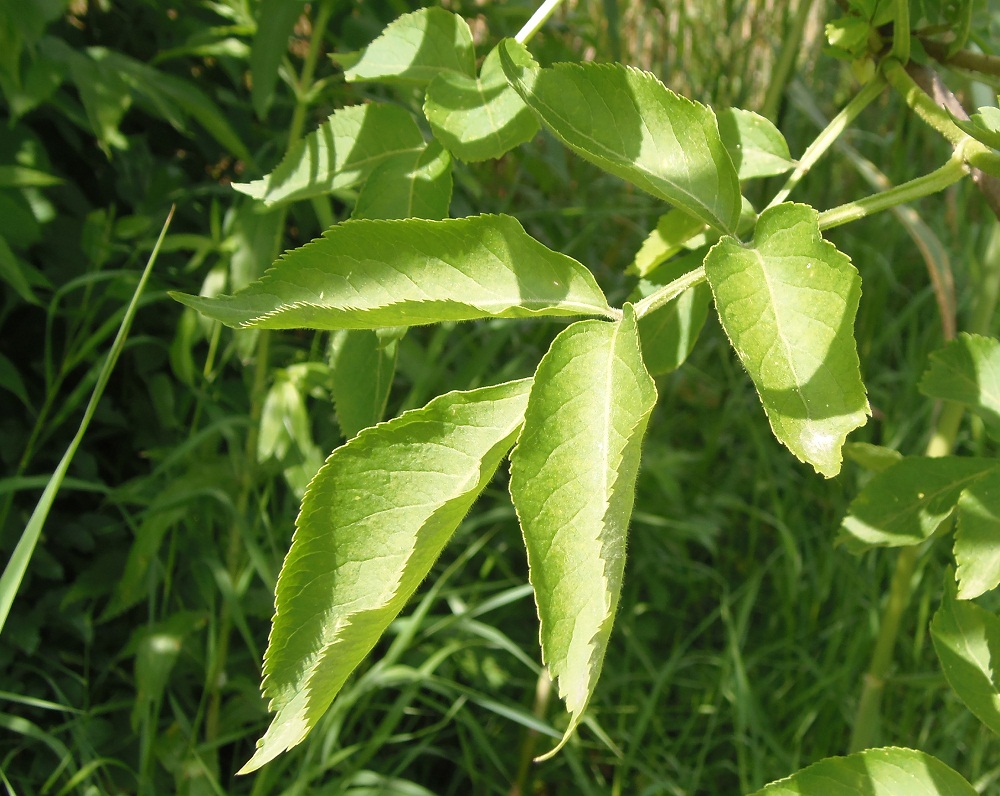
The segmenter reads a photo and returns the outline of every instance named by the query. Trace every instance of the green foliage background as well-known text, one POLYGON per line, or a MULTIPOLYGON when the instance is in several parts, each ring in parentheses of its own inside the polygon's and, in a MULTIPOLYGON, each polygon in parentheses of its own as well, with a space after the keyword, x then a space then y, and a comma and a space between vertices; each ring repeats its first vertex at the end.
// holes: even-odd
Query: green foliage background
MULTIPOLYGON (((323 334, 280 333, 263 352, 253 331, 232 333, 167 299, 166 290, 211 294, 248 284, 283 250, 302 244, 351 212, 353 191, 264 213, 229 184, 255 178, 277 165, 296 119, 306 133, 337 108, 379 97, 416 111, 419 96, 348 84, 325 54, 357 50, 414 3, 330 0, 312 94, 297 104, 295 90, 318 13, 317 4, 193 0, 128 2, 41 1, 0 7, 0 81, 7 124, 0 126, 0 441, 0 558, 7 558, 73 432, 169 206, 178 209, 122 358, 46 526, 0 643, 0 774, 14 793, 746 793, 821 757, 843 752, 891 561, 880 551, 856 558, 833 543, 847 504, 865 478, 855 466, 827 483, 776 445, 751 384, 712 320, 690 360, 679 372, 661 378, 639 481, 622 597, 601 683, 578 741, 539 767, 527 762, 550 745, 544 702, 538 699, 537 626, 516 519, 500 475, 416 596, 307 742, 250 778, 234 778, 268 720, 257 687, 276 581, 304 484, 342 437, 333 406, 337 363, 323 334), (288 24, 257 28, 261 14, 288 24)), ((774 3, 568 3, 531 45, 538 60, 616 59, 652 70, 676 91, 717 106, 761 107, 796 4, 774 3)), ((459 169, 450 213, 510 212, 540 241, 587 264, 619 304, 632 287, 624 271, 663 208, 539 134, 514 154, 459 169)), ((916 389, 929 354, 943 342, 937 307, 919 251, 894 218, 883 214, 829 234, 865 279, 856 333, 874 419, 853 437, 911 453, 921 450, 935 408, 916 389)), ((886 700, 884 739, 935 754, 984 790, 1000 775, 997 744, 947 689, 926 631, 949 555, 944 547, 923 561, 886 700)), ((418 330, 386 343, 399 359, 386 414, 420 406, 436 395, 530 375, 560 325, 494 321, 418 330)), ((963 317, 989 249, 986 211, 965 183, 914 208, 945 245, 963 317)), ((912 164, 942 161, 946 148, 888 96, 866 112, 849 141, 898 183, 912 176, 912 164)), ((816 2, 806 33, 797 78, 829 117, 854 89, 840 62, 819 57, 824 3, 816 2)), ((845 157, 833 154, 802 185, 813 206, 832 207, 868 191, 845 157)), ((448 3, 486 44, 517 32, 534 3, 448 3)), ((818 130, 800 103, 784 100, 779 123, 796 156, 818 130)), ((995 454, 975 421, 960 436, 963 453, 995 454)))

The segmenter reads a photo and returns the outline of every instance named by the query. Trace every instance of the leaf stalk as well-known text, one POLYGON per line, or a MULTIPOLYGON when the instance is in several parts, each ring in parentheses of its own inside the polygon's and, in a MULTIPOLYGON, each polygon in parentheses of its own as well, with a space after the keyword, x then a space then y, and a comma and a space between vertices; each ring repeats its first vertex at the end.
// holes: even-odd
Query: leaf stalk
POLYGON ((641 318, 645 315, 658 309, 676 298, 687 290, 700 284, 706 280, 704 264, 677 278, 645 298, 634 304, 634 310, 637 318, 641 318))
POLYGON ((526 44, 538 31, 552 15, 563 0, 545 0, 534 13, 514 38, 519 44, 526 44))

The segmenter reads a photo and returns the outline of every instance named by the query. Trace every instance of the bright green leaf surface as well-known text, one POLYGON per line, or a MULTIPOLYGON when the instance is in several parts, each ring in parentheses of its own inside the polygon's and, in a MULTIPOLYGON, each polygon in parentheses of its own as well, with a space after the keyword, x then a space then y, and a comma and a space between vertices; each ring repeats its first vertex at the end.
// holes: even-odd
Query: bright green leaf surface
POLYGON ((964 132, 985 144, 995 149, 1000 149, 1000 108, 988 106, 980 107, 978 112, 973 114, 968 121, 952 118, 955 122, 964 132))
POLYGON ((658 219, 657 226, 645 239, 632 265, 632 269, 641 277, 645 277, 657 269, 661 264, 681 251, 685 243, 706 230, 705 223, 680 210, 672 209, 658 219))
POLYGON ((759 219, 751 245, 725 237, 708 254, 704 264, 722 325, 754 383, 776 437, 798 458, 829 478, 839 472, 842 459, 841 449, 849 432, 865 423, 869 411, 852 329, 860 297, 860 279, 849 258, 820 237, 817 212, 809 206, 785 204, 766 210, 759 219))
POLYGON ((385 104, 365 104, 338 109, 316 130, 299 141, 269 176, 252 182, 233 184, 234 189, 271 205, 322 195, 360 182, 379 164, 397 155, 408 154, 418 157, 425 147, 424 139, 412 116, 401 107, 385 104))
POLYGON ((564 143, 587 160, 682 209, 723 232, 736 231, 742 204, 737 172, 721 140, 715 116, 710 108, 672 93, 651 74, 616 64, 560 64, 548 69, 521 66, 514 60, 509 43, 500 43, 502 65, 508 80, 538 117, 564 143))
POLYGON ((432 141, 423 151, 403 153, 385 160, 371 172, 359 194, 352 216, 356 218, 384 219, 422 218, 439 220, 448 217, 453 185, 451 156, 438 142, 432 141))
POLYGON ((591 273, 574 259, 550 250, 529 236, 515 219, 507 216, 481 216, 441 221, 413 219, 390 221, 359 220, 347 222, 327 230, 323 237, 285 255, 261 279, 235 295, 211 298, 174 294, 178 300, 232 327, 354 329, 412 325, 490 317, 529 317, 541 315, 607 315, 611 312, 591 273))
POLYGON ((843 521, 843 533, 866 546, 903 546, 916 544, 929 537, 952 512, 963 490, 999 465, 996 460, 967 457, 941 457, 935 458, 914 457, 903 460, 873 477, 850 505, 848 514, 843 521))
MULTIPOLYGON (((531 139, 539 129, 537 119, 521 98, 509 85, 501 67, 499 49, 495 48, 485 59, 478 79, 453 72, 443 72, 428 86, 424 106, 424 112, 436 137, 457 157, 465 161, 478 161, 499 157, 511 149, 531 139)), ((511 41, 507 47, 512 59, 518 66, 531 67, 534 61, 523 45, 511 41)))
POLYGON ((334 452, 309 486, 297 522, 297 528, 277 584, 275 616, 264 664, 263 692, 276 716, 242 773, 251 772, 302 740, 326 710, 356 665, 365 657, 429 571, 444 546, 509 449, 522 422, 531 380, 523 380, 471 391, 449 393, 395 419, 365 431, 334 452))
POLYGON ((642 438, 656 398, 655 387, 642 362, 632 305, 627 305, 621 322, 584 321, 571 325, 558 336, 538 366, 522 432, 512 456, 510 490, 523 532, 541 626, 540 638, 544 660, 571 715, 561 746, 580 722, 600 674, 620 592, 624 564, 626 535, 631 513, 642 438))
POLYGON ((969 486, 961 495, 958 502, 959 512, 954 544, 954 553, 957 565, 958 595, 961 600, 972 599, 1000 585, 1000 472, 993 471, 969 486))
POLYGON ((784 137, 771 121, 756 113, 738 108, 730 108, 718 112, 718 122, 722 140, 737 170, 740 180, 745 180, 783 174, 792 168, 794 164, 784 137))
POLYGON ((340 330, 331 339, 330 358, 333 371, 333 395, 338 423, 344 436, 349 439, 355 436, 362 430, 382 420, 394 376, 398 349, 398 338, 393 337, 385 339, 372 330, 340 330))
POLYGON ((360 81, 401 82, 424 86, 443 72, 454 72, 475 77, 475 57, 472 36, 467 23, 460 17, 439 7, 429 7, 401 16, 389 25, 344 72, 347 82, 360 81))
POLYGON ((956 599, 949 585, 942 602, 931 623, 931 636, 945 676, 951 686, 970 711, 994 732, 1000 734, 1000 685, 997 680, 996 672, 1000 662, 1000 618, 974 603, 956 599))
POLYGON ((974 796, 978 792, 959 774, 932 756, 914 750, 889 747, 877 749, 870 749, 845 757, 827 758, 807 767, 787 778, 770 784, 752 796, 974 796))
POLYGON ((930 397, 956 401, 970 406, 990 424, 995 433, 1000 427, 1000 342, 990 338, 966 333, 962 333, 941 350, 931 354, 930 365, 920 384, 920 390, 930 397))

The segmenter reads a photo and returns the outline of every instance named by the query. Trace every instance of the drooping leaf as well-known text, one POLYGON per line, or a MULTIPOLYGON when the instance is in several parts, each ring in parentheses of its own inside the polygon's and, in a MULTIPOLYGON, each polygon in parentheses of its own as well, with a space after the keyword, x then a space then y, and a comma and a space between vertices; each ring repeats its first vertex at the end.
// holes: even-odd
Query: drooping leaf
POLYGON ((422 218, 439 220, 447 217, 452 193, 452 168, 451 157, 438 142, 432 141, 423 151, 403 153, 385 160, 371 172, 360 192, 352 216, 354 218, 387 219, 422 218))
POLYGON ((304 0, 261 0, 256 15, 257 26, 250 54, 250 70, 252 79, 251 96, 253 107, 258 119, 264 119, 272 101, 280 64, 288 49, 288 42, 296 21, 303 12, 304 0))
POLYGON ((237 183, 233 185, 236 190, 262 201, 268 206, 326 194, 334 190, 351 186, 363 180, 375 167, 394 156, 411 154, 415 157, 425 150, 425 142, 412 116, 401 107, 385 104, 367 104, 338 109, 318 129, 301 139, 269 175, 249 183, 237 183))
POLYGON ((383 335, 371 330, 341 330, 331 338, 330 359, 333 370, 333 396, 338 423, 344 436, 349 439, 355 436, 363 429, 374 425, 382 420, 394 376, 398 349, 398 337, 383 335))
POLYGON ((571 715, 561 747, 579 724, 600 674, 620 592, 624 564, 626 534, 631 513, 642 438, 656 398, 655 387, 642 362, 632 305, 626 305, 621 322, 582 321, 570 326, 558 336, 538 366, 521 434, 511 458, 510 491, 522 528, 541 627, 540 636, 543 658, 571 715))
POLYGON ((818 213, 810 206, 785 204, 764 211, 758 221, 751 245, 725 236, 709 253, 704 264, 722 325, 755 385, 776 437, 798 458, 829 478, 840 471, 842 456, 841 449, 849 432, 865 423, 870 412, 862 379, 853 331, 860 295, 860 279, 849 258, 819 236, 818 213))
POLYGON ((867 750, 844 757, 827 758, 811 765, 787 778, 768 785, 751 796, 974 796, 977 792, 962 776, 936 758, 919 751, 894 747, 867 750))
POLYGON ((1000 342, 994 339, 966 333, 962 333, 942 349, 930 355, 930 364, 920 384, 920 390, 930 397, 955 401, 968 405, 984 418, 994 434, 1000 431, 1000 342))
POLYGON ((268 328, 367 329, 494 317, 609 315, 607 301, 590 272, 574 259, 550 250, 529 236, 515 219, 507 216, 478 216, 440 221, 413 219, 389 221, 359 220, 346 222, 326 231, 323 237, 284 255, 264 277, 236 295, 210 298, 173 294, 177 300, 231 326, 268 328))
POLYGON ((972 599, 1000 585, 1000 473, 996 470, 985 475, 965 489, 958 500, 958 520, 954 544, 954 555, 957 563, 958 597, 964 600, 972 599))
POLYGON ((974 603, 954 598, 954 584, 946 583, 946 590, 942 602, 931 623, 931 637, 945 677, 953 689, 970 711, 995 733, 1000 734, 1000 686, 996 673, 1000 663, 1000 618, 974 603))
POLYGON ((706 227, 703 221, 677 209, 672 209, 659 218, 656 227, 644 241, 630 268, 641 277, 645 277, 653 272, 663 263, 681 251, 687 241, 705 231, 706 227))
POLYGON ((277 583, 275 615, 264 665, 263 691, 276 717, 241 773, 251 772, 303 740, 328 707, 351 672, 367 654, 427 574, 443 548, 508 451, 521 425, 531 383, 530 379, 471 391, 449 393, 388 422, 366 430, 332 454, 307 489, 291 546, 277 583))
MULTIPOLYGON (((509 85, 501 67, 499 49, 495 48, 486 56, 478 79, 454 72, 442 72, 428 85, 424 106, 424 112, 436 137, 457 157, 465 161, 479 161, 499 157, 511 149, 530 140, 539 129, 536 117, 513 88, 509 85)), ((513 42, 508 45, 512 60, 520 66, 529 67, 533 65, 531 56, 523 45, 513 42)))
POLYGON ((792 168, 794 164, 784 137, 774 124, 760 114, 737 108, 731 108, 719 111, 718 122, 722 140, 738 172, 740 181, 783 174, 792 168))
POLYGON ((401 16, 387 26, 384 30, 344 72, 347 82, 364 81, 395 82, 424 86, 443 72, 454 72, 471 77, 475 77, 475 56, 471 32, 466 22, 460 17, 439 7, 429 7, 401 16))
POLYGON ((842 525, 845 541, 859 542, 864 546, 905 546, 919 543, 930 536, 953 511, 963 490, 999 466, 996 460, 968 457, 909 457, 874 476, 851 503, 842 525))
POLYGON ((546 127, 577 154, 724 232, 736 232, 742 204, 737 172, 721 140, 716 119, 710 108, 672 93, 651 74, 616 64, 558 64, 553 68, 525 67, 516 62, 509 42, 500 42, 501 63, 508 80, 546 127))

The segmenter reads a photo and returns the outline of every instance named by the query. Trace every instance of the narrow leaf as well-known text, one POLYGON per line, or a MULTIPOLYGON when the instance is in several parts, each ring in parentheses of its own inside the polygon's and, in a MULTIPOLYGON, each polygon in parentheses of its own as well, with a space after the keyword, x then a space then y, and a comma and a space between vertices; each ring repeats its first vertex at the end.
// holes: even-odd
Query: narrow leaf
MULTIPOLYGON (((428 86, 424 106, 424 112, 435 136, 457 157, 465 161, 478 161, 499 157, 511 149, 531 139, 539 129, 537 119, 521 98, 509 85, 501 67, 499 49, 495 48, 485 59, 478 79, 454 72, 443 72, 428 86)), ((534 65, 530 55, 521 43, 509 43, 509 52, 513 61, 520 66, 529 67, 534 65)))
POLYGON ((947 584, 941 606, 931 622, 931 636, 946 679, 969 710, 995 733, 1000 734, 1000 685, 997 680, 996 672, 1000 662, 1000 618, 974 603, 955 599, 953 584, 947 584))
POLYGON ((359 194, 352 216, 354 218, 387 219, 419 218, 442 219, 448 216, 453 186, 451 157, 438 142, 432 141, 423 151, 403 153, 385 160, 372 171, 359 194))
POLYGON ((412 116, 401 107, 385 104, 368 104, 343 108, 336 111, 316 130, 295 144, 275 170, 264 178, 248 183, 233 184, 236 190, 271 205, 322 195, 361 182, 379 164, 396 155, 407 154, 418 156, 424 149, 424 140, 412 116))
POLYGON ((261 0, 256 17, 257 26, 252 45, 249 64, 252 78, 251 95, 254 111, 259 119, 265 119, 273 97, 281 60, 288 51, 289 38, 296 22, 303 12, 304 2, 300 0, 261 0))
POLYGON ((264 664, 263 692, 276 716, 242 773, 253 771, 303 740, 329 706, 351 672, 369 652, 427 574, 442 549, 507 452, 521 424, 531 382, 524 380, 466 392, 453 392, 432 400, 429 404, 362 433, 332 454, 306 491, 292 544, 278 580, 273 624, 264 664))
POLYGON ((333 396, 338 423, 344 436, 349 439, 355 436, 362 430, 382 420, 394 376, 398 349, 398 338, 384 340, 373 330, 340 330, 331 339, 330 358, 333 371, 333 396))
POLYGON ((955 401, 968 405, 985 419, 995 435, 1000 429, 1000 342, 994 339, 966 333, 962 333, 942 349, 930 355, 930 364, 920 384, 920 390, 930 397, 955 401))
POLYGON ((868 546, 905 546, 919 543, 933 534, 954 509, 962 492, 977 480, 998 467, 996 460, 967 457, 942 457, 934 458, 912 457, 905 459, 874 476, 851 503, 842 526, 845 537, 868 546))
POLYGON ((541 626, 540 638, 544 660, 570 713, 570 721, 559 747, 565 743, 579 723, 598 681, 619 598, 624 564, 626 535, 631 513, 642 438, 656 398, 655 387, 642 362, 632 305, 627 305, 621 322, 582 321, 570 326, 558 336, 538 366, 522 432, 511 458, 510 491, 521 523, 541 626))
POLYGON ((867 750, 844 757, 827 758, 805 768, 790 777, 768 785, 751 796, 974 796, 978 793, 961 775, 935 758, 922 752, 902 748, 888 747, 867 750))
POLYGON ((344 72, 347 82, 360 81, 398 82, 424 86, 443 72, 453 72, 475 77, 475 56, 471 32, 466 22, 460 17, 439 7, 430 7, 400 16, 383 31, 344 72))
POLYGON ((550 250, 529 236, 515 219, 504 215, 435 221, 415 219, 388 221, 360 220, 345 222, 326 231, 323 237, 284 255, 262 278, 234 296, 211 298, 173 294, 176 299, 230 326, 270 328, 367 329, 497 317, 561 316, 611 314, 605 298, 590 272, 574 259, 550 250))
POLYGON ((736 232, 742 205, 737 172, 721 140, 715 116, 710 108, 671 92, 651 74, 616 64, 558 64, 553 68, 526 67, 516 62, 509 42, 500 43, 501 63, 508 80, 548 129, 581 157, 682 209, 723 232, 736 232))
POLYGON ((958 595, 962 600, 972 599, 1000 585, 1000 472, 994 470, 965 489, 958 501, 959 512, 954 544, 954 553, 957 565, 958 595))
POLYGON ((852 329, 860 297, 860 279, 849 258, 820 237, 817 212, 809 206, 785 204, 766 210, 759 218, 752 243, 747 245, 725 236, 709 253, 704 264, 722 325, 756 387, 775 436, 796 456, 829 478, 837 474, 841 468, 842 447, 849 432, 865 423, 869 410, 852 329))
POLYGON ((783 174, 792 168, 794 164, 784 137, 774 124, 760 114, 737 108, 731 108, 719 111, 718 122, 722 140, 738 172, 740 181, 783 174))

